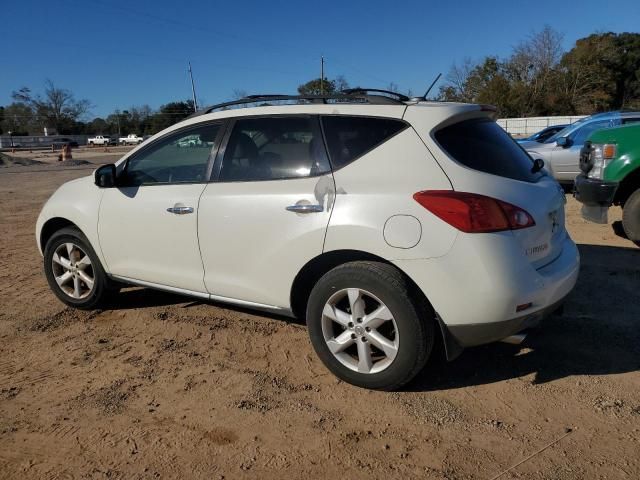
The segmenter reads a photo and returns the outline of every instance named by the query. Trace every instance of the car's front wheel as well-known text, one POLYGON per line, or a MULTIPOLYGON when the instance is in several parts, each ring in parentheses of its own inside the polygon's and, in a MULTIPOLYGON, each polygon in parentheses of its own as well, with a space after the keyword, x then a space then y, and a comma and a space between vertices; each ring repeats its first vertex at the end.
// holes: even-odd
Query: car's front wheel
POLYGON ((307 307, 307 322, 310 338, 316 352, 325 365, 338 377, 354 385, 366 388, 384 390, 395 390, 410 381, 426 364, 434 343, 434 315, 426 301, 421 301, 405 277, 395 267, 383 263, 358 261, 345 264, 330 271, 321 278, 312 290, 307 307))
POLYGON ((118 290, 118 286, 107 277, 95 252, 84 235, 78 229, 71 227, 66 227, 53 234, 46 244, 44 251, 44 268, 46 277, 51 289, 58 298, 67 305, 81 309, 90 309, 97 308, 107 300, 110 295, 118 290))

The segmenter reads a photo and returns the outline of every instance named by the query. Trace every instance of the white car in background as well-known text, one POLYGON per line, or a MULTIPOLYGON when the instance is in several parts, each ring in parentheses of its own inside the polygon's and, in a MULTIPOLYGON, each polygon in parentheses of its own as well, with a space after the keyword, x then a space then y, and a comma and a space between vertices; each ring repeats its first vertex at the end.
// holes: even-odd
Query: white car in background
POLYGON ((94 145, 99 145, 108 146, 112 141, 109 137, 101 135, 97 135, 95 136, 87 139, 87 144, 91 146, 94 145))
POLYGON ((425 365, 436 342, 443 342, 448 359, 467 347, 513 337, 557 309, 576 283, 580 257, 564 226, 564 196, 556 181, 547 175, 493 120, 494 109, 478 105, 429 102, 396 94, 357 90, 335 97, 256 96, 212 107, 159 133, 112 165, 101 166, 92 176, 67 182, 47 201, 38 219, 36 234, 50 288, 68 306, 93 309, 126 283, 305 318, 312 344, 320 358, 337 377, 360 387, 395 390, 413 378, 425 365), (295 104, 234 109, 227 107, 252 102, 264 103, 293 100, 295 104), (180 148, 193 141, 208 148, 180 148))
POLYGON ((143 137, 136 136, 138 135, 136 134, 130 134, 125 137, 120 137, 117 142, 121 145, 137 145, 143 142, 143 137))

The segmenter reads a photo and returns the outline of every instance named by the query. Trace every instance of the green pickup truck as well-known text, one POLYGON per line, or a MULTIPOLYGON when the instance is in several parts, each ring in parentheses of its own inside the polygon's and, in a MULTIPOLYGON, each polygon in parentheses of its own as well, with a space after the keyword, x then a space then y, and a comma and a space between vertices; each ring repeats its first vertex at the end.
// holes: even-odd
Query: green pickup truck
POLYGON ((622 225, 628 238, 640 247, 640 123, 596 131, 588 139, 580 153, 580 168, 582 173, 576 178, 574 196, 583 203, 582 214, 586 219, 600 223, 606 223, 608 208, 612 205, 620 205, 623 209, 622 225))

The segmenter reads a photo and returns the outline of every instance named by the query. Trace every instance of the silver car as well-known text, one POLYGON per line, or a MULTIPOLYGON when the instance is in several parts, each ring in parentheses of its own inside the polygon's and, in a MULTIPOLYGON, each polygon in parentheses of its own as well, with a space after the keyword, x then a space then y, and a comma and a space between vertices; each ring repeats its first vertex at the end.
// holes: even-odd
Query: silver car
POLYGON ((573 182, 576 176, 580 173, 579 164, 580 149, 588 138, 594 131, 640 121, 640 112, 627 112, 616 111, 592 115, 584 118, 568 126, 542 143, 533 141, 519 143, 533 159, 544 159, 546 169, 560 182, 573 182))

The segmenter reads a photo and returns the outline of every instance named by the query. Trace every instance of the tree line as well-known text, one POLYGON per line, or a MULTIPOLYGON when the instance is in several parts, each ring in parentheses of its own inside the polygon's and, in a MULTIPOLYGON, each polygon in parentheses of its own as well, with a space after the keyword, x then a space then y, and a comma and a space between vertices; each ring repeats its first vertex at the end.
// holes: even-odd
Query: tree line
MULTIPOLYGON (((467 59, 452 65, 434 100, 491 104, 497 106, 500 118, 517 117, 585 114, 618 109, 640 109, 640 33, 598 33, 579 39, 568 52, 562 49, 562 34, 547 26, 515 46, 507 58, 488 56, 478 61, 467 59)), ((154 109, 147 105, 115 110, 105 118, 97 117, 89 120, 92 103, 86 99, 77 99, 73 93, 46 80, 42 94, 36 94, 26 86, 12 93, 13 102, 0 108, 0 134, 24 135, 31 134, 43 134, 44 127, 55 129, 58 134, 102 134, 106 135, 136 133, 140 135, 154 134, 192 114, 194 109, 192 100, 175 100, 154 109)), ((348 88, 349 84, 342 75, 332 79, 313 79, 297 87, 300 94, 332 94, 348 88)), ((246 97, 246 91, 236 89, 232 98, 246 97)), ((390 83, 385 89, 399 91, 397 84, 390 83)))
POLYGON ((452 66, 446 78, 447 83, 440 87, 438 99, 448 101, 456 101, 491 104, 496 106, 501 118, 583 114, 588 115, 597 112, 622 109, 640 109, 640 33, 598 33, 579 39, 569 51, 562 51, 562 34, 547 26, 513 48, 510 57, 503 59, 490 55, 479 61, 467 59, 452 66))
POLYGON ((96 117, 91 120, 86 120, 92 105, 88 99, 76 99, 73 93, 66 89, 57 87, 52 81, 46 80, 43 94, 33 94, 29 88, 24 87, 12 94, 14 102, 6 106, 0 108, 0 134, 25 135, 42 135, 45 127, 52 129, 61 135, 82 134, 100 134, 107 135, 136 133, 140 135, 154 134, 184 119, 194 112, 193 100, 175 101, 162 105, 157 111, 147 105, 133 106, 125 110, 116 110, 104 118, 96 117))

